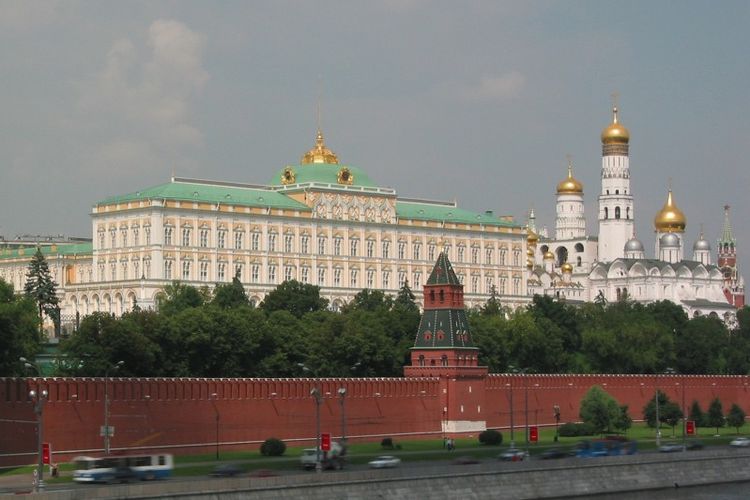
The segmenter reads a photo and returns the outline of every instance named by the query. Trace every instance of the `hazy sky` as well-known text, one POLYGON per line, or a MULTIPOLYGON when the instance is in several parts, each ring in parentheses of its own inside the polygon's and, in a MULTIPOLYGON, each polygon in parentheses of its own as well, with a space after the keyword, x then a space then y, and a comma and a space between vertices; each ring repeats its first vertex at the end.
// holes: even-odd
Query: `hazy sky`
POLYGON ((318 95, 322 93, 322 125, 326 141, 344 163, 361 167, 379 184, 396 188, 400 196, 458 200, 460 207, 514 215, 520 223, 533 205, 540 225, 554 226, 555 184, 566 175, 566 154, 572 155, 576 177, 584 183, 589 232, 596 233, 596 201, 600 188, 600 130, 611 121, 611 92, 618 91, 622 122, 631 132, 631 173, 638 235, 653 256, 653 217, 663 204, 671 177, 676 202, 688 217, 686 257, 702 223, 713 247, 721 229, 724 204, 730 204, 742 262, 750 262, 749 140, 750 130, 748 31, 750 2, 641 1, 473 2, 404 0, 372 1, 156 1, 136 2, 0 0, 0 58, 2 81, 0 96, 0 234, 9 237, 19 233, 91 235, 90 208, 96 200, 168 181, 172 169, 180 176, 267 184, 284 165, 293 164, 314 144, 318 95))

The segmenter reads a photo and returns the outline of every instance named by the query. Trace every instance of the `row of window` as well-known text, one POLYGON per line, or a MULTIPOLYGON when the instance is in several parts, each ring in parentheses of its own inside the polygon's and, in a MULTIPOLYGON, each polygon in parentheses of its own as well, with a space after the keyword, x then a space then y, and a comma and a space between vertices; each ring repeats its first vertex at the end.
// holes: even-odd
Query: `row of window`
MULTIPOLYGON (((308 266, 300 267, 298 276, 296 267, 269 265, 266 270, 266 283, 277 284, 280 276, 283 281, 297 280, 309 285, 315 277, 317 286, 327 286, 327 268, 319 267, 314 271, 308 266)), ((368 269, 362 274, 358 268, 349 269, 348 281, 344 283, 344 272, 342 268, 334 268, 331 285, 335 287, 347 286, 354 288, 362 287, 371 288, 391 288, 391 271, 387 270, 382 271, 380 284, 376 283, 376 271, 368 269)), ((207 261, 201 261, 195 267, 193 261, 185 260, 178 262, 167 258, 164 262, 164 279, 169 280, 178 279, 185 280, 212 281, 209 271, 211 264, 207 261), (197 268, 197 276, 192 275, 197 268)), ((216 265, 215 281, 224 282, 235 276, 244 282, 261 283, 261 264, 248 265, 250 276, 244 276, 246 266, 241 263, 235 263, 231 266, 223 261, 216 265)), ((423 275, 422 271, 413 271, 409 286, 417 289, 421 288, 423 275)), ((480 293, 480 276, 471 276, 471 293, 480 293)), ((408 278, 406 271, 398 271, 396 286, 401 288, 408 278)), ((495 283, 493 277, 485 277, 484 293, 491 293, 495 283)), ((521 278, 516 276, 512 280, 513 294, 520 294, 521 278)), ((503 276, 499 281, 499 285, 496 289, 497 293, 506 294, 506 280, 503 276)), ((459 281, 463 284, 464 274, 458 274, 459 281)))

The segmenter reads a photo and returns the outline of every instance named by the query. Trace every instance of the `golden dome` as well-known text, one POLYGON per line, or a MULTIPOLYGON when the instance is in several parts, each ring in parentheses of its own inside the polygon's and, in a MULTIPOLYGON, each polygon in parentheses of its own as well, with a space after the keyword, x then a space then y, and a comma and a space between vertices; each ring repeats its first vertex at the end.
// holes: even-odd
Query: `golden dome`
POLYGON ((322 132, 318 130, 316 141, 316 145, 302 157, 301 164, 338 164, 339 162, 336 154, 325 146, 322 132))
POLYGON ((655 229, 659 232, 684 232, 686 225, 686 218, 682 211, 673 202, 672 190, 670 189, 668 193, 668 197, 666 203, 656 215, 654 219, 654 223, 655 229))
POLYGON ((534 250, 531 248, 527 248, 527 256, 529 257, 533 257, 534 255, 534 250))
POLYGON ((603 144, 628 144, 630 138, 628 129, 618 123, 617 112, 618 112, 617 107, 613 107, 613 121, 610 125, 603 129, 601 136, 601 140, 603 144))
POLYGON ((570 263, 566 262, 561 266, 562 273, 572 273, 573 269, 573 267, 570 263))
POLYGON ((533 231, 529 229, 528 231, 527 238, 527 244, 533 246, 537 243, 539 238, 537 234, 533 231))
POLYGON ((550 251, 548 249, 548 251, 544 253, 543 259, 546 260, 554 260, 555 258, 554 254, 550 251))
POLYGON ((572 172, 572 164, 568 164, 568 173, 567 178, 561 181, 557 186, 557 194, 579 194, 583 193, 583 187, 581 183, 573 177, 572 172))
POLYGON ((534 265, 533 260, 530 258, 527 259, 527 263, 526 265, 528 269, 532 269, 534 265))

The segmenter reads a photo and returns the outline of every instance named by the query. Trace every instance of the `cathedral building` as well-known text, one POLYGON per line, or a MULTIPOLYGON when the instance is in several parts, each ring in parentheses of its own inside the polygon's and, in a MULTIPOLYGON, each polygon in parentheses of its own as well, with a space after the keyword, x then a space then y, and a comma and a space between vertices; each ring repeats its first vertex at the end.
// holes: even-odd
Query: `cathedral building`
MULTIPOLYGON (((156 307, 164 286, 176 280, 194 286, 211 286, 239 277, 253 303, 258 303, 283 280, 294 280, 319 286, 333 309, 340 308, 364 288, 380 289, 394 295, 406 281, 422 303, 422 287, 441 251, 452 260, 457 277, 464 286, 467 307, 483 305, 494 289, 511 308, 527 303, 525 263, 526 227, 491 212, 476 213, 459 207, 456 203, 400 197, 393 188, 379 186, 359 167, 340 164, 338 156, 327 147, 319 130, 314 147, 303 155, 299 164, 282 167, 267 184, 251 184, 172 177, 169 182, 130 193, 109 197, 94 204, 91 214, 92 243, 41 245, 59 288, 63 319, 101 311, 119 315, 138 305, 142 308, 156 307)), ((36 248, 19 247, 0 250, 0 276, 22 290, 28 263, 36 248)))
POLYGON ((744 282, 738 272, 736 264, 736 242, 732 235, 727 206, 722 234, 719 241, 718 266, 711 262, 711 246, 701 232, 693 247, 693 255, 685 255, 685 234, 687 219, 677 205, 671 187, 664 205, 654 218, 654 258, 647 258, 643 243, 635 237, 635 205, 630 183, 629 147, 630 133, 620 121, 615 106, 612 121, 601 133, 602 156, 600 193, 598 197, 598 235, 587 235, 586 230, 583 185, 573 177, 573 166, 568 164, 568 176, 557 185, 556 220, 554 238, 539 236, 533 211, 529 216, 527 246, 528 294, 548 294, 574 301, 614 301, 626 298, 645 303, 661 300, 669 300, 681 305, 691 317, 702 314, 715 315, 730 323, 734 320, 735 309, 744 305, 744 282))

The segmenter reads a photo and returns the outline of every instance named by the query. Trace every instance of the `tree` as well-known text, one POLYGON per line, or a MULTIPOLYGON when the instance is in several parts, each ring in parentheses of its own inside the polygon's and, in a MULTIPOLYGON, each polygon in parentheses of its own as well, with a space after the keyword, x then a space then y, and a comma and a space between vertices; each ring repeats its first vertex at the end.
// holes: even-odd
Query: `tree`
POLYGON ((697 400, 693 400, 689 414, 689 420, 694 421, 697 427, 707 427, 706 416, 697 400))
POLYGON ((680 373, 695 374, 717 373, 720 371, 717 365, 717 355, 721 350, 727 336, 727 330, 723 323, 717 318, 706 316, 700 316, 685 323, 675 335, 676 368, 680 373))
POLYGON ((372 290, 367 288, 362 290, 354 297, 350 303, 345 306, 342 310, 343 313, 350 311, 358 310, 379 311, 386 313, 390 310, 393 304, 392 298, 380 290, 372 290))
POLYGON ((249 301, 243 285, 238 278, 239 277, 234 276, 231 283, 223 284, 217 284, 214 290, 212 302, 214 304, 221 308, 229 308, 245 306, 249 306, 249 301))
POLYGON ((621 432, 625 432, 632 427, 632 418, 629 414, 629 405, 620 405, 619 409, 620 409, 619 415, 614 424, 615 429, 621 432))
POLYGON ((417 305, 415 301, 415 296, 412 292, 410 288, 407 280, 405 280, 398 293, 394 302, 394 307, 399 308, 406 311, 419 311, 419 307, 417 305))
MULTIPOLYGON (((657 390, 659 405, 659 427, 662 423, 666 423, 674 428, 677 422, 682 418, 683 414, 678 405, 670 400, 664 392, 657 390)), ((643 409, 643 417, 649 427, 656 427, 656 394, 643 409)))
POLYGON ((0 373, 4 376, 21 376, 25 374, 24 367, 19 361, 20 356, 32 360, 40 348, 40 335, 38 327, 38 320, 36 304, 29 298, 22 296, 15 296, 13 292, 13 286, 0 279, 0 373))
POLYGON ((580 404, 580 410, 579 415, 583 422, 591 426, 595 432, 600 434, 615 428, 617 423, 621 423, 622 415, 622 410, 615 399, 599 386, 593 386, 587 392, 580 404))
POLYGON ((43 316, 45 313, 55 321, 56 331, 59 324, 59 300, 56 293, 56 284, 52 278, 47 262, 39 247, 28 266, 26 276, 26 281, 24 289, 26 295, 36 303, 38 308, 38 320, 40 336, 43 336, 43 316))
POLYGON ((719 431, 719 427, 723 427, 725 424, 725 418, 723 414, 723 410, 721 401, 716 397, 711 403, 708 409, 707 414, 707 422, 708 426, 716 428, 717 435, 719 431))
POLYGON ((164 287, 164 297, 159 302, 158 306, 161 313, 166 316, 174 315, 186 309, 199 307, 203 305, 205 300, 204 294, 199 290, 194 287, 176 281, 171 284, 164 287))
POLYGON ((739 434, 739 428, 744 426, 745 422, 746 414, 742 408, 734 402, 731 407, 726 419, 728 425, 735 428, 737 433, 739 434))
POLYGON ((675 432, 675 427, 681 420, 685 416, 682 410, 678 404, 672 401, 668 401, 664 406, 664 409, 660 408, 660 420, 668 425, 672 428, 672 434, 674 438, 675 432))
POLYGON ((316 286, 308 284, 303 284, 295 280, 289 280, 284 282, 268 294, 260 305, 260 308, 268 314, 275 311, 286 310, 296 317, 301 318, 307 313, 326 309, 328 305, 328 300, 320 297, 320 288, 316 286))
POLYGON ((481 313, 485 315, 498 315, 502 313, 502 305, 497 295, 496 288, 494 284, 491 287, 491 292, 490 297, 481 309, 481 313))

